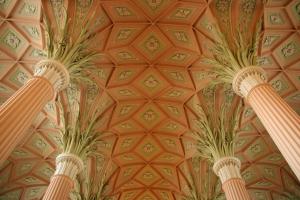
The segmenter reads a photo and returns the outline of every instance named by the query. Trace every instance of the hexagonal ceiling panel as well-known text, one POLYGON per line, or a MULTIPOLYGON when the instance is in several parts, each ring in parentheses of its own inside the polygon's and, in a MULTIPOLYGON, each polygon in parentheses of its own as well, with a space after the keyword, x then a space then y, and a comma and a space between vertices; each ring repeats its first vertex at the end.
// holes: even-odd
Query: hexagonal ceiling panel
MULTIPOLYGON (((203 98, 210 94, 210 89, 205 89, 211 79, 211 75, 207 71, 207 66, 201 62, 202 55, 210 55, 209 49, 214 39, 213 28, 214 19, 212 15, 210 1, 200 0, 114 0, 90 1, 77 1, 75 9, 91 14, 95 11, 95 29, 100 34, 95 38, 94 48, 103 54, 97 61, 98 73, 93 75, 100 87, 90 86, 86 92, 91 100, 98 99, 97 106, 103 114, 103 118, 99 125, 99 130, 104 130, 109 133, 103 137, 104 141, 99 148, 104 157, 112 162, 112 169, 108 179, 110 179, 109 190, 114 199, 123 200, 178 200, 182 198, 188 178, 183 169, 195 152, 195 141, 191 133, 196 127, 194 121, 199 115, 199 107, 203 105, 203 98)), ((0 166, 0 199, 41 199, 55 169, 54 159, 60 153, 60 142, 56 124, 58 111, 54 102, 50 102, 37 117, 28 132, 28 136, 12 153, 8 160, 0 166)), ((0 0, 0 105, 32 76, 34 64, 45 57, 43 31, 41 2, 33 0, 0 0)), ((296 0, 269 0, 264 9, 264 33, 261 45, 261 56, 259 63, 268 73, 269 81, 274 89, 300 114, 300 11, 300 2, 296 0)), ((268 200, 286 199, 288 194, 299 194, 300 186, 292 172, 251 108, 246 104, 236 149, 236 155, 242 160, 242 174, 248 189, 253 199, 268 200)), ((96 166, 97 171, 102 166, 96 166)), ((76 1, 69 1, 70 5, 76 1)))

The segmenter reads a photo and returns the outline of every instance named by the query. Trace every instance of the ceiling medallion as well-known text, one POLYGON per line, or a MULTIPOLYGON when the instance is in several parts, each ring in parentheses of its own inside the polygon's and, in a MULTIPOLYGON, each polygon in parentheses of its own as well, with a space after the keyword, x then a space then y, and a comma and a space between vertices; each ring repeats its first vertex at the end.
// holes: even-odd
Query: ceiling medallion
POLYGON ((173 79, 179 81, 184 81, 185 80, 184 77, 181 73, 177 72, 171 72, 170 75, 172 78, 173 79))
POLYGON ((154 78, 155 77, 151 75, 148 77, 147 78, 144 82, 144 85, 147 87, 152 89, 158 86, 159 84, 159 82, 154 78))
POLYGON ((172 97, 178 97, 182 96, 183 92, 182 91, 174 90, 172 91, 170 91, 167 95, 167 96, 172 97))
POLYGON ((120 111, 120 116, 126 115, 127 114, 131 111, 133 106, 129 105, 122 107, 120 111))
POLYGON ((181 8, 176 11, 176 12, 173 16, 176 18, 183 18, 183 19, 188 17, 192 12, 192 10, 191 9, 187 9, 181 8))
POLYGON ((177 125, 173 123, 170 123, 166 125, 166 128, 172 130, 176 130, 177 129, 177 125))
POLYGON ((182 53, 177 53, 171 56, 171 60, 176 61, 182 61, 186 59, 187 55, 182 53))
POLYGON ((119 52, 118 55, 119 58, 125 60, 134 59, 134 56, 128 52, 119 52))
POLYGON ((263 41, 263 45, 267 47, 271 46, 274 42, 280 38, 280 36, 273 35, 269 35, 268 37, 267 35, 263 41))
POLYGON ((22 150, 17 150, 13 151, 13 154, 19 157, 23 157, 27 156, 28 153, 22 150))
POLYGON ((172 170, 168 168, 163 168, 163 171, 166 175, 171 176, 173 175, 172 170))
POLYGON ((29 78, 27 74, 22 71, 17 71, 17 75, 16 73, 15 77, 16 75, 15 80, 22 84, 26 84, 25 83, 29 78))
POLYGON ((127 89, 123 89, 125 90, 120 90, 119 93, 120 95, 125 96, 132 96, 134 93, 131 91, 127 89))
POLYGON ((153 144, 149 143, 148 143, 144 145, 143 148, 144 152, 147 153, 152 153, 153 152, 155 148, 153 144))
POLYGON ((34 144, 37 148, 42 149, 46 148, 47 144, 41 139, 37 139, 34 144))
POLYGON ((31 15, 35 14, 38 9, 37 6, 38 5, 26 3, 24 4, 23 5, 23 6, 20 11, 20 13, 27 15, 31 15))
POLYGON ((125 160, 130 161, 134 160, 134 157, 133 157, 129 155, 124 155, 121 157, 125 160))
POLYGON ((270 155, 269 160, 274 161, 278 161, 282 159, 282 156, 277 154, 271 156, 270 155))
POLYGON ((123 176, 126 177, 130 176, 133 170, 131 169, 133 168, 128 168, 125 172, 124 170, 123 176))
POLYGON ((115 8, 119 16, 132 16, 132 13, 128 8, 124 7, 117 7, 115 8))
POLYGON ((165 155, 164 154, 163 159, 170 161, 174 160, 175 158, 171 155, 165 155))
POLYGON ((144 198, 143 196, 143 200, 153 200, 153 198, 149 196, 145 196, 144 198))
POLYGON ((20 45, 21 41, 22 40, 18 38, 15 33, 14 33, 10 31, 9 30, 5 36, 4 35, 4 40, 5 44, 12 48, 13 49, 19 48, 17 47, 20 45))
POLYGON ((291 42, 289 43, 283 48, 282 49, 281 51, 284 56, 284 57, 288 57, 292 56, 297 52, 297 48, 295 43, 291 42))
POLYGON ((147 110, 143 115, 143 119, 146 121, 150 122, 154 121, 157 117, 157 114, 151 109, 147 110))
MULTIPOLYGON (((300 94, 296 94, 291 97, 293 100, 300 101, 300 94)), ((300 81, 300 77, 298 77, 299 79, 300 81)))
POLYGON ((154 175, 150 172, 148 171, 144 173, 143 176, 144 179, 153 179, 154 177, 154 175))
POLYGON ((174 140, 167 138, 169 139, 165 139, 166 144, 171 147, 176 147, 176 144, 174 140))
POLYGON ((185 42, 185 43, 189 41, 187 36, 185 32, 181 31, 176 31, 173 33, 175 37, 178 41, 185 42))
POLYGON ((160 44, 159 40, 157 39, 153 36, 150 37, 146 40, 144 44, 146 49, 150 52, 153 53, 159 49, 161 45, 160 44))
POLYGON ((34 57, 39 59, 46 58, 47 54, 46 55, 45 51, 38 49, 34 49, 30 54, 30 56, 34 57))
POLYGON ((168 105, 167 107, 170 112, 172 112, 172 113, 177 115, 180 114, 178 109, 176 107, 168 105))
POLYGON ((154 10, 155 10, 160 7, 163 2, 163 0, 146 0, 146 2, 151 9, 154 10))
POLYGON ((122 31, 121 29, 117 36, 117 39, 120 40, 124 40, 128 39, 131 34, 132 34, 132 30, 128 29, 123 29, 122 31))
POLYGON ((271 24, 279 25, 284 24, 284 20, 282 19, 281 15, 277 13, 273 13, 273 14, 269 16, 271 24))
POLYGON ((128 70, 126 71, 124 71, 119 74, 118 79, 121 80, 125 80, 129 78, 133 73, 132 71, 128 70))
POLYGON ((275 81, 271 84, 274 89, 278 92, 282 91, 282 90, 287 88, 281 80, 277 80, 275 81))
POLYGON ((126 148, 130 147, 133 142, 133 139, 132 138, 128 138, 124 140, 121 145, 122 148, 126 148))
POLYGON ((131 125, 127 123, 123 123, 122 125, 121 123, 121 127, 125 129, 129 129, 133 127, 131 125))

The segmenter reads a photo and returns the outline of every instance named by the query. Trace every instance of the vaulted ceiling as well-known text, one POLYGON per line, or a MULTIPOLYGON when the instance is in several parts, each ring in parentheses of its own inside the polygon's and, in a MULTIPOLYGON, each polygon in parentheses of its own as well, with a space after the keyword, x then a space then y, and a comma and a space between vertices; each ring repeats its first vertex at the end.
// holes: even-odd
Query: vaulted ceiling
MULTIPOLYGON (((93 74, 99 87, 91 86, 86 92, 93 98, 100 98, 103 115, 100 126, 108 132, 101 147, 101 152, 112 161, 112 169, 109 175, 111 192, 117 200, 172 200, 179 199, 187 179, 183 169, 189 159, 195 153, 194 142, 190 130, 197 130, 194 121, 198 115, 197 109, 202 103, 200 95, 209 95, 211 91, 207 87, 211 78, 200 58, 204 55, 209 55, 209 49, 213 43, 212 25, 213 17, 207 0, 103 0, 99 1, 77 0, 75 9, 85 12, 90 9, 96 10, 96 18, 94 22, 100 33, 93 46, 104 55, 96 62, 100 70, 98 74, 93 74)), ((27 137, 13 152, 9 158, 0 168, 0 199, 41 199, 55 168, 55 158, 60 152, 57 126, 57 107, 51 101, 38 116, 28 131, 27 137)), ((1 104, 32 76, 34 64, 45 56, 42 50, 44 45, 43 30, 41 23, 42 10, 40 0, 0 0, 0 100, 1 104)), ((269 0, 264 10, 264 35, 262 40, 260 65, 267 71, 270 85, 300 114, 300 0, 269 0)), ((252 109, 246 105, 236 150, 236 154, 242 162, 242 173, 251 196, 258 200, 274 200, 285 199, 284 193, 300 193, 300 185, 252 109)))

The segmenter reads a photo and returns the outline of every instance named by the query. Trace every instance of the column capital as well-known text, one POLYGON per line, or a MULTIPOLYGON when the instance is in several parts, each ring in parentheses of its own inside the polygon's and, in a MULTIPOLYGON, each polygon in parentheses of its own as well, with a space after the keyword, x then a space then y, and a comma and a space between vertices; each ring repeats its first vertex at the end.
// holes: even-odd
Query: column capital
POLYGON ((240 179, 242 178, 240 173, 241 163, 239 159, 235 157, 223 157, 215 162, 213 166, 213 170, 217 176, 219 176, 222 183, 222 184, 231 179, 239 178, 240 179))
POLYGON ((67 153, 60 153, 56 158, 56 170, 54 174, 55 175, 64 175, 69 177, 74 180, 76 177, 76 175, 82 171, 84 167, 84 163, 83 163, 82 159, 77 156, 73 154, 67 153))
POLYGON ((59 92, 61 90, 66 88, 70 81, 70 77, 68 71, 63 64, 55 60, 50 59, 46 59, 38 62, 35 66, 34 72, 34 76, 39 77, 43 77, 49 81, 52 85, 55 91, 55 92, 59 92))
POLYGON ((251 89, 258 85, 266 83, 267 79, 267 77, 266 73, 263 69, 263 68, 256 66, 250 66, 240 70, 234 77, 232 83, 233 91, 234 89, 235 93, 242 97, 247 97, 249 92, 251 91, 251 89))

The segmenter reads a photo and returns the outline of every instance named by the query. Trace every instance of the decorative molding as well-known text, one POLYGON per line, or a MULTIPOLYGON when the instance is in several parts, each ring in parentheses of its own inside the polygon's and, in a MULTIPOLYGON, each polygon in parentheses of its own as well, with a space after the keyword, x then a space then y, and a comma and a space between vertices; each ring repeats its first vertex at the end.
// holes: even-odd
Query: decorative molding
POLYGON ((56 170, 54 174, 55 175, 64 175, 69 177, 73 180, 75 180, 76 176, 79 172, 83 170, 84 166, 82 159, 77 156, 73 154, 67 153, 61 153, 63 154, 59 154, 56 159, 56 170))
POLYGON ((240 160, 238 158, 234 157, 224 157, 215 162, 213 166, 213 170, 217 176, 219 176, 222 183, 222 184, 231 179, 238 178, 238 179, 242 179, 240 172, 241 164, 240 160))
POLYGON ((53 86, 55 91, 58 92, 61 90, 65 89, 68 85, 70 81, 70 78, 69 73, 65 67, 64 65, 57 61, 48 59, 44 59, 46 60, 42 60, 36 64, 34 74, 34 76, 39 77, 43 77, 47 79, 52 85, 53 86))
POLYGON ((255 86, 266 83, 267 79, 267 77, 266 73, 261 67, 253 66, 249 66, 239 71, 234 77, 232 82, 232 86, 235 93, 242 97, 247 97, 249 93, 255 86))

